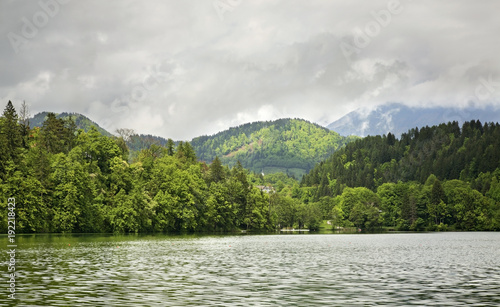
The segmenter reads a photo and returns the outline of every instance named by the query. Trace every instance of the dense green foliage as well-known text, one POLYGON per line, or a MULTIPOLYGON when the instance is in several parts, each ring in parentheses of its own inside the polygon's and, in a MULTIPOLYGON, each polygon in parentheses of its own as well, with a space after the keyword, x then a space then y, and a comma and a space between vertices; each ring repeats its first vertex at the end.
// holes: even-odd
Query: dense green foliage
MULTIPOLYGON (((483 125, 478 121, 464 122, 462 129, 456 122, 436 126, 412 129, 398 140, 390 133, 386 136, 370 136, 351 143, 334 154, 326 161, 316 166, 303 180, 304 185, 328 185, 328 178, 336 179, 338 184, 342 184, 351 187, 363 186, 373 190, 385 182, 410 181, 416 181, 422 183, 433 173, 440 180, 459 179, 465 181, 472 181, 482 173, 491 172, 500 166, 500 125, 491 123, 483 125)), ((326 196, 333 191, 325 190, 319 192, 319 196, 326 196)))
POLYGON ((128 147, 131 152, 139 152, 143 149, 147 149, 148 148, 152 145, 154 144, 160 146, 166 146, 168 141, 167 139, 158 136, 139 134, 134 134, 129 137, 127 141, 127 145, 128 147))
MULTIPOLYGON (((95 127, 99 133, 105 136, 111 136, 112 134, 102 128, 96 123, 91 120, 85 116, 81 114, 75 113, 70 113, 64 112, 60 114, 56 114, 56 118, 64 120, 69 120, 69 119, 73 120, 75 125, 79 129, 83 129, 86 133, 92 128, 90 127, 95 127)), ((29 123, 31 127, 41 127, 46 120, 48 115, 51 114, 48 112, 42 112, 37 114, 32 118, 29 119, 29 123)))
POLYGON ((317 165, 302 181, 303 190, 309 192, 309 201, 326 203, 326 212, 331 211, 331 217, 342 226, 355 226, 365 228, 375 228, 381 225, 399 229, 445 229, 476 230, 500 230, 500 200, 498 191, 500 176, 500 125, 491 123, 483 125, 478 121, 465 122, 461 128, 456 122, 418 129, 412 129, 398 140, 392 135, 367 137, 348 144, 325 161, 317 165))
POLYGON ((222 163, 230 166, 235 165, 236 161, 240 161, 244 167, 256 172, 274 173, 280 171, 300 177, 308 171, 317 163, 325 159, 341 147, 355 138, 351 137, 347 138, 318 125, 300 119, 282 119, 274 121, 258 122, 250 123, 235 127, 211 136, 204 136, 193 139, 192 144, 199 158, 204 161, 211 161, 217 156, 221 159, 222 163))
MULTIPOLYGON (((357 137, 343 137, 338 134, 318 125, 303 120, 293 119, 281 119, 274 121, 250 123, 226 130, 212 136, 204 136, 195 138, 190 142, 200 160, 209 162, 218 156, 223 164, 232 167, 239 160, 244 167, 255 172, 263 172, 267 174, 283 172, 299 179, 305 174, 317 163, 324 160, 339 148, 357 137)), ((154 145, 165 147, 179 144, 179 141, 175 141, 158 136, 139 134, 129 129, 120 129, 128 131, 131 135, 122 135, 129 150, 129 162, 136 162, 140 151, 154 145)), ((81 114, 75 113, 62 113, 55 116, 59 119, 67 120, 71 118, 74 122, 77 129, 82 129, 87 133, 93 125, 103 135, 112 137, 112 134, 101 128, 97 124, 81 114)), ((41 127, 48 116, 49 112, 42 112, 29 119, 31 127, 41 127)))
MULTIPOLYGON (((150 148, 153 144, 161 146, 166 146, 169 141, 165 138, 148 134, 137 134, 131 129, 124 129, 131 133, 131 135, 125 137, 124 140, 128 148, 130 155, 128 159, 130 161, 136 161, 138 155, 141 150, 150 148)), ((105 136, 111 137, 114 135, 102 128, 98 124, 81 114, 77 113, 70 113, 65 112, 58 114, 54 114, 57 119, 67 121, 72 120, 77 129, 81 129, 85 132, 89 132, 93 126, 101 134, 105 136)), ((34 117, 28 119, 29 124, 32 128, 41 127, 47 119, 49 115, 54 113, 46 112, 37 113, 34 117)))
POLYGON ((154 144, 140 152, 135 163, 128 164, 128 149, 123 139, 103 136, 94 126, 87 132, 81 129, 77 130, 73 120, 61 119, 49 113, 40 128, 28 129, 30 133, 23 137, 23 127, 18 121, 16 111, 9 102, 0 120, 0 136, 1 150, 0 167, 1 229, 5 233, 7 225, 7 198, 16 198, 16 232, 83 232, 226 231, 238 229, 259 230, 271 229, 274 224, 269 208, 269 195, 250 185, 247 172, 239 163, 230 169, 216 160, 209 166, 198 161, 190 143, 180 143, 174 147, 161 147, 154 144))
POLYGON ((62 117, 48 112, 39 126, 31 128, 28 122, 19 118, 10 101, 0 118, 0 185, 2 232, 7 228, 7 198, 16 198, 16 232, 151 232, 261 230, 279 229, 284 227, 318 229, 324 220, 330 220, 334 229, 355 228, 374 230, 383 227, 400 230, 500 230, 500 125, 470 121, 459 127, 456 122, 411 130, 397 140, 393 135, 368 137, 345 145, 349 140, 304 121, 287 119, 273 122, 261 122, 240 126, 211 137, 202 137, 190 142, 163 141, 151 136, 112 137, 103 135, 93 126, 87 131, 79 129, 72 116, 62 117), (329 155, 328 159, 316 165, 303 179, 301 183, 284 173, 260 173, 267 167, 288 169, 292 166, 309 168, 317 157, 329 155), (127 143, 136 146, 131 160, 127 143), (201 147, 202 160, 211 161, 209 166, 196 156, 201 147), (255 172, 245 170, 243 162, 249 163, 255 172))
POLYGON ((173 152, 173 148, 175 144, 173 140, 151 135, 137 134, 133 134, 126 138, 126 144, 129 150, 129 162, 136 162, 140 153, 142 150, 151 148, 152 145, 156 146, 156 148, 160 147, 164 147, 169 146, 171 154, 173 152))

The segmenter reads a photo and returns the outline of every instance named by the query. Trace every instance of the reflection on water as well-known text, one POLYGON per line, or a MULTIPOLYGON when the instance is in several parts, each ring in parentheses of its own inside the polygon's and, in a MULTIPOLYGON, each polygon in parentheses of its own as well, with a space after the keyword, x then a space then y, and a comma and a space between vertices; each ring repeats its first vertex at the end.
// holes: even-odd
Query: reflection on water
MULTIPOLYGON (((68 236, 52 235, 18 236, 18 306, 253 306, 337 306, 356 305, 361 306, 382 305, 457 306, 466 305, 489 306, 500 305, 500 233, 430 233, 426 234, 284 235, 205 236, 68 236)), ((5 307, 8 302, 3 295, 1 303, 5 307)))

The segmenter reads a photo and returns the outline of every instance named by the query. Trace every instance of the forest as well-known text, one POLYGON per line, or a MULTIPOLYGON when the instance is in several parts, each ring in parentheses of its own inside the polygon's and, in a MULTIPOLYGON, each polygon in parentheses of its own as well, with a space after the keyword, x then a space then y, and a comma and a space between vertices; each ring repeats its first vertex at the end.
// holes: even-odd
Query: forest
MULTIPOLYGON (((77 127, 83 129, 84 131, 88 131, 94 126, 102 135, 107 136, 112 136, 112 134, 107 131, 99 126, 99 125, 83 115, 78 113, 70 113, 65 112, 58 114, 56 114, 56 118, 65 120, 72 119, 77 127)), ((42 112, 37 114, 31 118, 29 118, 30 126, 31 128, 38 127, 42 127, 43 123, 45 120, 49 112, 42 112)))
POLYGON ((337 133, 320 126, 301 119, 278 119, 280 120, 249 123, 223 131, 212 136, 203 136, 193 139, 191 143, 195 150, 200 160, 211 162, 217 155, 225 165, 234 166, 238 160, 246 168, 254 172, 274 173, 280 171, 299 178, 304 174, 308 172, 319 162, 327 158, 334 152, 357 137, 343 137, 337 133))
MULTIPOLYGON (((266 230, 274 228, 269 209, 269 195, 248 183, 247 172, 238 164, 229 170, 216 159, 209 165, 199 162, 190 143, 180 143, 176 146, 164 147, 153 145, 141 151, 134 163, 128 163, 128 149, 123 138, 102 136, 94 127, 87 132, 79 130, 71 119, 56 118, 55 114, 49 112, 42 126, 31 129, 26 121, 19 118, 10 100, 0 119, 0 194, 2 199, 16 198, 16 232, 71 232, 76 233, 99 232, 136 232, 227 231, 239 229, 252 230, 266 230)), ((2 200, 1 228, 6 232, 7 222, 7 202, 2 200)))
MULTIPOLYGON (((456 122, 410 130, 399 139, 393 135, 371 136, 341 145, 331 143, 335 151, 325 160, 314 167, 300 182, 283 173, 265 174, 248 170, 238 160, 233 164, 225 165, 223 158, 215 154, 208 164, 207 158, 198 158, 193 143, 168 141, 162 145, 151 143, 132 156, 124 137, 106 136, 93 127, 86 131, 78 128, 72 116, 62 117, 47 112, 42 125, 32 128, 23 110, 18 114, 9 100, 0 120, 0 194, 2 199, 1 230, 7 231, 7 198, 16 198, 16 233, 70 232, 75 233, 108 232, 106 233, 269 231, 289 227, 317 230, 329 220, 334 230, 468 230, 500 230, 500 125, 475 121, 466 122, 461 127, 456 122), (261 190, 263 186, 270 187, 270 194, 261 190)), ((280 139, 283 130, 269 127, 269 122, 266 127, 255 127, 256 131, 271 134, 266 139, 280 139)), ((228 143, 220 139, 219 144, 236 144, 235 137, 227 135, 228 143)), ((284 125, 303 125, 284 119, 284 125)), ((219 148, 211 151, 222 155, 225 151, 219 148)))
POLYGON ((309 192, 304 199, 323 203, 327 211, 331 210, 331 217, 341 225, 350 224, 358 227, 371 228, 383 226, 400 230, 500 230, 500 125, 496 123, 483 123, 473 120, 460 125, 456 122, 451 122, 437 126, 412 129, 397 139, 390 133, 386 136, 370 136, 348 144, 325 161, 319 164, 307 175, 302 178, 301 186, 309 192))

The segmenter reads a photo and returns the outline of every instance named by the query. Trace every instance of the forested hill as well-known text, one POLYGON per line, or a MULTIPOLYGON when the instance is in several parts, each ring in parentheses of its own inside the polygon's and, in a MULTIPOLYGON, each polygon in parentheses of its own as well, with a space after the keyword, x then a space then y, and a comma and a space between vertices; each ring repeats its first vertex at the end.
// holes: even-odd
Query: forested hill
MULTIPOLYGON (((211 136, 203 136, 192 139, 191 143, 199 160, 210 163, 217 155, 225 166, 234 166, 239 159, 244 167, 259 173, 263 170, 265 174, 281 172, 300 178, 313 168, 315 164, 325 159, 342 146, 358 138, 353 136, 345 137, 318 125, 299 119, 280 119, 275 121, 264 121, 249 123, 223 131, 211 136)), ((126 142, 130 152, 129 161, 135 161, 140 151, 148 148, 153 144, 160 146, 167 146, 168 140, 162 137, 149 135, 137 134, 131 129, 120 129, 130 134, 122 136, 126 142)), ((71 117, 75 124, 77 129, 82 129, 87 133, 93 125, 101 135, 110 136, 113 135, 85 116, 77 113, 64 113, 55 115, 59 119, 67 120, 71 117)), ((31 128, 41 127, 50 112, 42 112, 29 119, 31 128)), ((176 145, 180 143, 169 140, 176 145)))
POLYGON ((464 123, 462 127, 456 122, 436 126, 412 129, 397 139, 390 133, 386 136, 371 136, 355 141, 338 151, 327 160, 317 165, 308 175, 304 176, 302 184, 306 186, 318 186, 318 196, 332 195, 339 186, 358 187, 364 187, 374 190, 384 183, 390 182, 395 183, 399 181, 405 182, 412 181, 424 183, 431 174, 435 175, 439 180, 446 180, 459 179, 466 182, 472 182, 475 188, 484 193, 489 187, 484 178, 500 167, 500 125, 491 123, 483 124, 479 121, 472 120, 464 123), (335 185, 331 182, 335 178, 335 185))
MULTIPOLYGON (((141 134, 136 134, 132 129, 120 129, 123 130, 127 130, 132 134, 125 138, 127 141, 127 145, 133 158, 143 149, 147 149, 153 144, 160 146, 165 146, 167 143, 167 139, 157 136, 141 134)), ((82 129, 86 132, 89 132, 92 126, 96 127, 97 131, 101 134, 109 137, 113 135, 113 134, 102 128, 98 124, 82 114, 64 112, 56 115, 56 119, 68 120, 71 118, 74 122, 77 129, 82 129)), ((29 119, 30 127, 42 127, 43 123, 47 120, 47 116, 50 112, 41 112, 29 119)))
MULTIPOLYGON (((106 136, 111 136, 112 134, 107 131, 99 126, 98 124, 91 120, 87 117, 81 114, 77 113, 70 113, 64 112, 59 114, 56 114, 56 118, 59 119, 67 120, 71 117, 75 124, 77 129, 83 129, 86 133, 90 130, 92 126, 95 126, 98 132, 106 136)), ((29 123, 31 128, 37 127, 41 127, 46 120, 49 112, 42 112, 37 114, 32 118, 29 119, 29 123)))
POLYGON ((274 121, 263 121, 245 124, 223 131, 211 136, 203 136, 193 139, 191 143, 197 155, 200 160, 210 162, 218 155, 223 164, 233 166, 239 160, 244 167, 256 172, 272 173, 281 172, 300 177, 311 169, 317 163, 325 159, 337 150, 356 138, 350 137, 342 137, 337 133, 320 126, 301 119, 281 119, 274 121))

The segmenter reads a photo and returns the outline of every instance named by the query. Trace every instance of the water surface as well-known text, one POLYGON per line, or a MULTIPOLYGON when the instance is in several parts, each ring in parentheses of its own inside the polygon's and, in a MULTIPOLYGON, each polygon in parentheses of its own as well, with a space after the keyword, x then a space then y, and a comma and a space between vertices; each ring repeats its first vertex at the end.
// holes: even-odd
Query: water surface
MULTIPOLYGON (((17 272, 17 306, 304 306, 410 306, 500 306, 500 233, 402 233, 398 234, 336 234, 326 235, 304 234, 220 236, 166 236, 46 235, 18 236, 17 272)), ((5 300, 6 290, 0 303, 7 307, 11 302, 5 300)), ((6 256, 3 268, 6 273, 6 256)))

